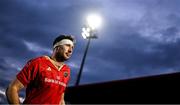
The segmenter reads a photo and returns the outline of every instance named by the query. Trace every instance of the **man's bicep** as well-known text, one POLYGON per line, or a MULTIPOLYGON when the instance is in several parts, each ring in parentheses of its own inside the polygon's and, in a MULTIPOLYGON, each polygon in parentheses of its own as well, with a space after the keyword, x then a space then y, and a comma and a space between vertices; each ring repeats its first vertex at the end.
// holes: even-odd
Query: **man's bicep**
POLYGON ((18 104, 19 102, 19 95, 18 94, 19 92, 24 86, 16 77, 9 85, 7 89, 6 90, 5 95, 6 93, 8 103, 12 104, 16 104, 14 103, 18 104))
POLYGON ((22 89, 23 87, 24 89, 24 86, 16 77, 14 81, 12 81, 12 84, 11 82, 10 87, 14 87, 15 88, 18 90, 22 89))

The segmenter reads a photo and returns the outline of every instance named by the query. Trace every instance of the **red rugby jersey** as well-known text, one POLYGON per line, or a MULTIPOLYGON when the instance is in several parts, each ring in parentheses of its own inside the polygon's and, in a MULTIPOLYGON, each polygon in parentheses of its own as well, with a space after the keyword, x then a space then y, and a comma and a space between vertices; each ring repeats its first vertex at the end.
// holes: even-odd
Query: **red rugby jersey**
POLYGON ((60 71, 55 67, 47 57, 43 56, 31 60, 29 61, 28 62, 21 71, 17 74, 17 78, 26 88, 26 97, 23 103, 28 104, 59 104, 63 93, 64 93, 65 89, 70 78, 70 69, 67 65, 63 65, 63 66, 60 71))

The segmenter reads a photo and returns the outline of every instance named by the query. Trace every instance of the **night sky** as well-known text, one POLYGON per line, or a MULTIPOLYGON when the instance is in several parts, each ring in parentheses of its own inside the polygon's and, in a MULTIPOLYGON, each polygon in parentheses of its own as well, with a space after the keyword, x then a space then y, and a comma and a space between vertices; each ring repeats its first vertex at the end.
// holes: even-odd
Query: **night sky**
POLYGON ((44 55, 51 55, 52 51, 52 43, 55 37, 56 37, 60 34, 70 34, 75 36, 77 42, 72 56, 70 60, 66 62, 71 68, 71 79, 69 85, 70 86, 74 85, 81 63, 84 52, 87 42, 81 35, 81 29, 85 23, 86 16, 90 13, 96 13, 102 16, 103 20, 102 25, 98 31, 98 39, 93 39, 91 42, 84 67, 80 84, 98 83, 101 82, 134 78, 155 75, 180 72, 180 5, 180 0, 0 0, 0 76, 0 93, 2 93, 10 82, 22 68, 29 59, 44 55))

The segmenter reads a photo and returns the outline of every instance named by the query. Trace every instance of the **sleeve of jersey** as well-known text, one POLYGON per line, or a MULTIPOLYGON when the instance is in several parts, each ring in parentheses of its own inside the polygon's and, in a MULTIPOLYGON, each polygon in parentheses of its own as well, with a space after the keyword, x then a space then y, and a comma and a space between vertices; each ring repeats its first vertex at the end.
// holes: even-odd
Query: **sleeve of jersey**
POLYGON ((38 69, 36 62, 32 60, 28 61, 27 63, 23 68, 17 75, 18 76, 16 76, 19 81, 26 87, 32 79, 33 81, 35 77, 37 72, 37 67, 38 69))

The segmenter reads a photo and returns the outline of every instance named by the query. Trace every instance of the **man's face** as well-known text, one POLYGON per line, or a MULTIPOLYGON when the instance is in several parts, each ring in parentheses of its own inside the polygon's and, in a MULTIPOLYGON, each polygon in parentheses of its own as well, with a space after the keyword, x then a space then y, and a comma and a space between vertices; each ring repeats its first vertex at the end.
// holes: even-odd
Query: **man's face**
POLYGON ((59 61, 64 61, 68 60, 71 56, 74 48, 75 47, 69 44, 63 44, 65 45, 61 45, 57 47, 56 54, 57 59, 61 60, 59 61))

